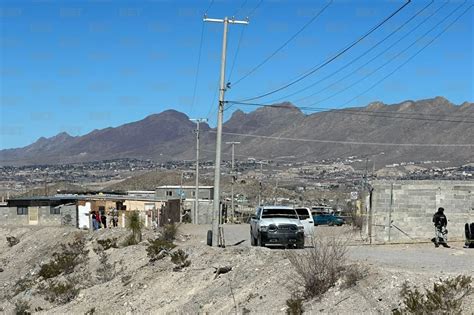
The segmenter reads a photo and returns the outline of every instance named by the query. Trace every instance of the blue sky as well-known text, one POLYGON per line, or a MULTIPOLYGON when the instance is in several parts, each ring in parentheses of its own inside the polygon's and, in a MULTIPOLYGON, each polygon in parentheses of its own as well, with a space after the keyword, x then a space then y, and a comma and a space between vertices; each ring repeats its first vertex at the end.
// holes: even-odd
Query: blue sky
MULTIPOLYGON (((118 1, 100 0, 78 1, 3 1, 0 12, 1 34, 0 68, 1 120, 0 149, 26 146, 42 136, 50 137, 64 130, 73 136, 82 135, 94 130, 138 120, 167 109, 176 109, 193 118, 207 117, 215 125, 217 103, 216 99, 223 24, 202 23, 202 15, 210 5, 208 16, 218 18, 235 15, 240 20, 252 12, 249 26, 229 25, 227 81, 235 82, 279 47, 306 24, 329 1, 251 0, 227 1, 118 1), (193 101, 201 34, 203 38, 196 93, 193 101)), ((431 2, 415 0, 365 40, 309 77, 281 92, 256 100, 263 103, 286 100, 298 106, 314 106, 328 108, 365 105, 376 100, 390 103, 442 96, 457 104, 474 99, 473 39, 474 9, 470 9, 449 29, 404 66, 366 93, 355 98, 406 61, 472 4, 472 0, 462 1, 454 0, 440 8, 444 1, 436 1, 389 38, 367 54, 367 50, 431 2), (329 75, 363 53, 361 58, 335 75, 300 93, 288 96, 329 75), (366 66, 355 70, 397 41, 395 45, 366 66), (450 17, 425 36, 421 36, 451 13, 450 17), (369 76, 365 77, 386 62, 388 63, 369 76), (299 99, 315 93, 304 101, 299 99), (425 18, 425 23, 414 29, 425 18), (347 76, 342 82, 333 83, 347 76)), ((226 100, 239 100, 263 94, 288 82, 337 53, 400 7, 405 1, 376 1, 334 0, 321 15, 283 49, 260 68, 228 91, 226 100)), ((256 108, 235 105, 225 112, 227 119, 236 108, 250 112, 256 108)))

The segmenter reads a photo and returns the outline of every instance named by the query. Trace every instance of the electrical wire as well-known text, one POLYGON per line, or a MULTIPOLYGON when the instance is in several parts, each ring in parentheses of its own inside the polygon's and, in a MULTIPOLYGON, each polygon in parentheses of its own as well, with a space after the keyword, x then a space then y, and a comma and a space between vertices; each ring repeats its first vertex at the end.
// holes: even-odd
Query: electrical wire
MULTIPOLYGON (((197 90, 198 82, 200 67, 202 53, 202 49, 204 38, 205 24, 203 21, 202 23, 199 48, 197 65, 196 68, 195 78, 194 83, 192 100, 191 101, 191 109, 193 108, 195 103, 197 90)), ((210 4, 204 12, 205 17, 212 6, 215 0, 211 0, 210 4)))
MULTIPOLYGON (((394 143, 372 142, 349 141, 331 140, 313 139, 295 138, 283 137, 269 136, 249 134, 236 133, 228 132, 222 132, 223 135, 239 136, 244 137, 260 138, 269 140, 288 141, 297 141, 311 143, 329 143, 333 144, 356 145, 363 145, 386 146, 394 146, 417 147, 474 147, 474 144, 439 144, 417 143, 394 143)), ((217 133, 213 130, 208 130, 205 132, 212 133, 217 133)))
MULTIPOLYGON (((359 110, 348 108, 342 109, 334 107, 332 108, 324 107, 305 107, 297 106, 291 107, 279 104, 272 104, 250 103, 243 103, 235 102, 234 104, 246 106, 264 107, 268 107, 286 109, 291 109, 296 108, 302 111, 307 112, 313 112, 322 113, 326 112, 336 114, 347 114, 356 113, 361 115, 365 114, 378 117, 380 114, 380 117, 399 118, 407 117, 414 118, 438 117, 465 118, 474 118, 474 116, 468 115, 458 115, 442 114, 420 113, 407 113, 403 112, 383 111, 379 110, 373 111, 363 109, 359 110)), ((440 120, 432 120, 436 121, 457 122, 455 123, 463 122, 474 123, 474 119, 473 121, 460 120, 462 121, 440 120)))
POLYGON ((244 75, 240 78, 234 83, 230 86, 234 87, 243 80, 248 77, 256 71, 265 64, 279 52, 284 48, 291 42, 302 32, 309 26, 332 4, 333 0, 332 0, 326 5, 311 18, 308 22, 286 41, 278 48, 268 56, 265 59, 250 70, 244 75))
MULTIPOLYGON (((313 83, 293 93, 268 101, 267 103, 273 103, 283 99, 288 99, 288 98, 305 91, 328 79, 332 77, 349 66, 357 61, 366 55, 388 39, 408 24, 422 13, 435 2, 432 0, 428 4, 418 11, 416 13, 381 40, 358 56, 335 71, 313 83)), ((428 19, 427 17, 423 22, 419 24, 413 29, 409 33, 405 34, 405 37, 409 35, 428 19)), ((319 92, 316 92, 304 98, 298 100, 294 102, 298 102, 313 96, 319 92)), ((431 17, 449 2, 445 2, 441 7, 428 17, 431 17)), ((391 47, 393 47, 394 43, 391 47)))
MULTIPOLYGON (((332 98, 344 92, 365 80, 374 74, 387 65, 394 61, 404 53, 415 45, 450 17, 459 9, 463 6, 466 1, 465 1, 455 9, 422 35, 398 53, 392 57, 387 61, 365 76, 340 90, 316 102, 312 103, 307 106, 313 106, 319 104, 332 98)), ((371 59, 370 60, 342 78, 328 86, 324 88, 319 90, 316 94, 324 91, 341 82, 353 74, 357 72, 371 62, 382 55, 392 47, 400 42, 404 38, 401 38, 386 49, 371 59)), ((302 99, 297 100, 301 101, 302 99)))
POLYGON ((201 59, 203 42, 205 26, 205 25, 204 21, 202 24, 201 31, 200 42, 198 55, 198 59, 196 69, 194 84, 193 93, 190 109, 192 110, 194 106, 196 97, 198 82, 199 74, 201 59))
MULTIPOLYGON (((414 120, 421 121, 445 122, 454 123, 461 123, 474 124, 474 120, 455 120, 451 119, 429 118, 430 116, 437 117, 443 117, 464 118, 467 116, 461 116, 453 115, 455 116, 443 115, 435 115, 415 113, 401 113, 385 111, 371 111, 363 110, 341 109, 334 108, 330 109, 326 108, 302 107, 293 107, 305 112, 329 113, 333 114, 350 115, 385 118, 396 119, 414 120)), ((250 106, 265 107, 269 107, 285 109, 291 109, 293 108, 283 105, 256 104, 246 103, 234 103, 237 104, 250 106)), ((474 117, 468 116, 469 117, 474 118, 474 117)))
POLYGON ((409 62, 430 45, 446 31, 466 13, 471 9, 474 5, 471 5, 445 28, 413 55, 407 60, 401 64, 386 76, 379 80, 374 84, 370 87, 351 99, 339 106, 340 107, 344 106, 350 103, 354 100, 370 91, 371 90, 391 76, 397 71, 409 62))
POLYGON ((314 67, 298 78, 278 88, 260 95, 239 100, 243 102, 259 99, 272 94, 276 93, 289 87, 301 81, 332 62, 348 51, 386 23, 409 4, 412 0, 408 0, 404 5, 400 7, 379 23, 362 36, 345 48, 332 57, 327 60, 321 64, 314 67))

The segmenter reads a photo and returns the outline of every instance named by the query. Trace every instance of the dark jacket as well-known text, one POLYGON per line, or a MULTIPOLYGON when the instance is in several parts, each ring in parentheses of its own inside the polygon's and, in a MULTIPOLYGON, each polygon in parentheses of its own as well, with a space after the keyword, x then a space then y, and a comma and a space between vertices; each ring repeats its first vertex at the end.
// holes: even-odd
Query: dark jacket
POLYGON ((443 212, 439 212, 439 211, 435 213, 433 217, 433 222, 436 227, 446 227, 447 225, 447 219, 443 212))

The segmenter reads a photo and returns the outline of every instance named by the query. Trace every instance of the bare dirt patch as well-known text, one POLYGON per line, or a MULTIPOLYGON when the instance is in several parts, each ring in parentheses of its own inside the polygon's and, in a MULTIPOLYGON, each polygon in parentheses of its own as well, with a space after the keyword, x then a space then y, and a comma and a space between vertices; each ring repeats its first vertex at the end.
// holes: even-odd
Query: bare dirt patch
MULTIPOLYGON (((147 254, 148 239, 156 239, 158 234, 145 229, 142 242, 136 245, 102 250, 96 240, 117 239, 117 245, 128 236, 129 231, 119 228, 91 232, 65 228, 40 227, 30 228, 0 228, 0 285, 0 308, 7 313, 13 312, 18 301, 27 301, 30 309, 50 313, 65 313, 82 314, 92 311, 96 314, 117 314, 150 312, 211 313, 284 313, 287 308, 286 300, 291 297, 290 279, 295 275, 293 267, 283 249, 272 249, 249 246, 249 225, 225 225, 226 248, 215 248, 205 245, 208 226, 181 225, 172 252, 182 250, 191 264, 177 269, 170 256, 151 262, 147 254), (72 300, 64 304, 47 300, 38 288, 48 281, 37 276, 42 265, 49 262, 60 246, 74 240, 78 233, 84 236, 88 259, 76 267, 70 274, 58 276, 57 282, 75 278, 74 288, 79 290, 72 300), (8 234, 20 238, 18 245, 10 247, 5 239, 8 234), (231 270, 216 277, 216 268, 230 266, 231 270), (24 286, 16 290, 21 279, 33 279, 31 284, 25 280, 24 286), (239 245, 230 246, 243 240, 239 245)), ((348 248, 349 263, 357 264, 367 269, 367 275, 349 288, 339 281, 319 299, 305 301, 303 305, 306 312, 343 313, 388 312, 400 306, 401 300, 399 293, 405 280, 419 287, 429 287, 440 278, 452 277, 461 274, 474 276, 474 250, 462 248, 462 244, 454 244, 452 249, 433 248, 431 244, 406 245, 366 246, 357 241, 348 248)), ((357 239, 348 228, 317 228, 317 233, 327 235, 334 233, 357 239)), ((472 313, 474 309, 474 299, 472 295, 466 298, 462 306, 464 313, 472 313)))

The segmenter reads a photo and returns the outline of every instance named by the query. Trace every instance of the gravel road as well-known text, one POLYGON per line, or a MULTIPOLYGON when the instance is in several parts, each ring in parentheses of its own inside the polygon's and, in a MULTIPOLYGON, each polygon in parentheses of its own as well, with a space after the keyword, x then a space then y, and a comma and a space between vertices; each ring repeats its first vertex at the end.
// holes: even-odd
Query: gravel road
MULTIPOLYGON (((440 274, 447 273, 460 273, 474 275, 474 249, 469 249, 463 248, 463 243, 450 243, 451 248, 436 248, 430 243, 385 245, 362 245, 359 233, 353 233, 349 227, 337 227, 317 226, 316 235, 343 235, 349 238, 350 242, 349 251, 349 257, 355 260, 364 262, 370 265, 382 266, 385 268, 402 269, 406 269, 417 272, 439 270, 440 274)), ((243 240, 246 240, 238 246, 250 247, 250 228, 249 224, 227 224, 223 227, 227 246, 231 245, 243 240)), ((181 229, 184 234, 188 234, 194 241, 202 244, 206 242, 206 236, 207 230, 211 229, 211 225, 182 225, 181 229)))

